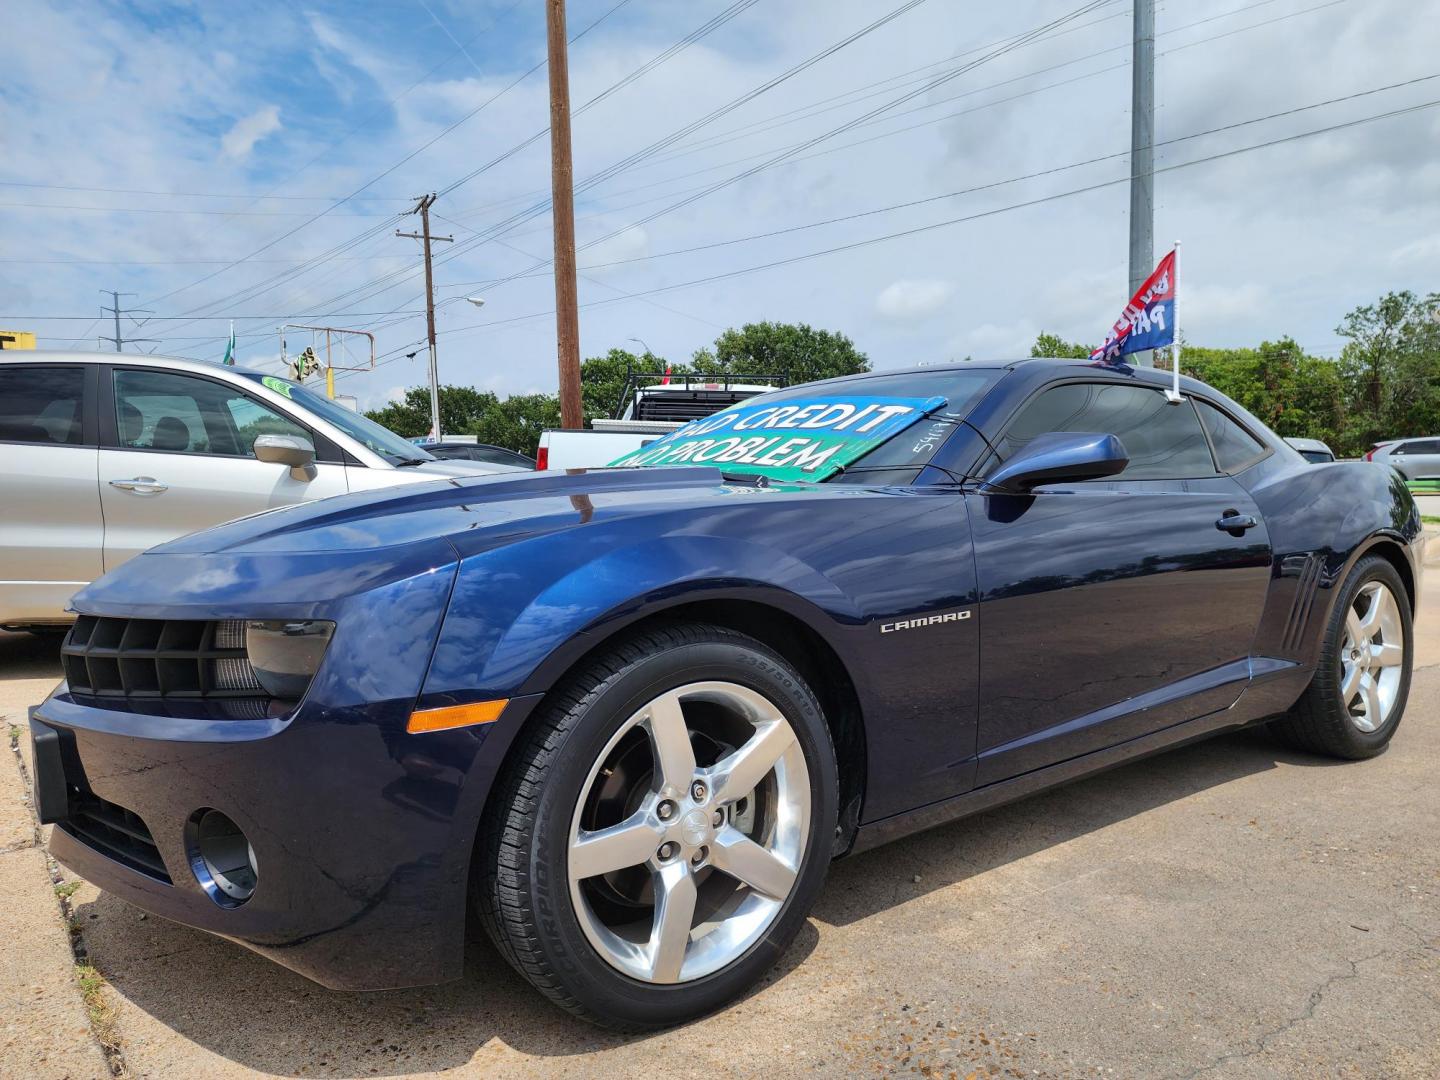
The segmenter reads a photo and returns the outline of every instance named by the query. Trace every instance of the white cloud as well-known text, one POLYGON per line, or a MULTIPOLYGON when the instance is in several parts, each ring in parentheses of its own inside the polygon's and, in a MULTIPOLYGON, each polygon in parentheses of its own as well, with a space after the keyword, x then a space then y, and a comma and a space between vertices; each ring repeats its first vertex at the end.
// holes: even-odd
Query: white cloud
MULTIPOLYGON (((140 331, 167 352, 218 358, 233 315, 243 361, 274 348, 276 315, 351 327, 374 324, 381 369, 344 376, 345 391, 382 405, 392 387, 422 385, 424 324, 416 246, 387 228, 362 236, 422 191, 443 191, 431 227, 457 240, 437 248, 436 284, 442 296, 485 295, 483 312, 458 303, 441 308, 439 347, 443 381, 517 393, 556 385, 552 279, 525 271, 550 256, 548 140, 507 153, 549 124, 544 70, 506 88, 544 54, 543 21, 506 15, 514 0, 432 6, 476 61, 472 68, 428 19, 370 0, 320 18, 292 5, 192 5, 162 33, 134 9, 97 0, 8 0, 7 23, 16 27, 0 94, 7 180, 90 188, 237 193, 233 200, 16 188, 1 201, 57 204, 0 210, 8 257, 35 262, 0 264, 0 290, 11 312, 82 314, 83 320, 28 321, 48 347, 88 332, 101 288, 129 291, 160 317, 140 331), (293 198, 346 194, 394 167, 363 195, 306 224, 327 202, 293 198)), ((873 2, 833 0, 822 19, 798 2, 757 6, 582 113, 580 106, 703 22, 691 4, 630 5, 577 42, 570 55, 579 242, 620 231, 619 237, 579 253, 580 264, 644 256, 580 280, 582 356, 642 338, 661 355, 683 361, 725 327, 771 317, 845 332, 881 369, 932 359, 1023 355, 1040 330, 1094 345, 1126 300, 1126 185, 1039 201, 1126 175, 1129 88, 1127 11, 1004 55, 850 132, 824 134, 909 90, 956 55, 1014 35, 1046 18, 1045 4, 972 5, 958 22, 950 5, 925 4, 648 159, 592 186, 584 182, 873 20, 873 2), (809 258, 892 233, 899 238, 809 258), (766 161, 816 139, 771 168, 766 161)), ((1431 194, 1440 182, 1440 110, 1431 109, 1156 175, 1156 255, 1176 236, 1186 241, 1180 319, 1195 345, 1244 345, 1290 333, 1307 346, 1324 344, 1345 311, 1394 288, 1431 289, 1440 277, 1440 204, 1431 194)), ((1306 9, 1272 26, 1225 16, 1236 0, 1198 0, 1162 11, 1157 23, 1157 136, 1163 141, 1385 85, 1432 69, 1440 6, 1384 0, 1306 9), (1180 34, 1178 24, 1219 16, 1180 34)), ((1418 85, 1159 148, 1162 167, 1427 100, 1418 85)))
POLYGON ((589 273, 599 273, 606 269, 603 264, 645 257, 651 250, 649 234, 642 226, 632 226, 607 239, 588 250, 581 261, 583 265, 594 267, 589 273))
POLYGON ((887 318, 903 320, 916 320, 935 314, 949 301, 955 290, 954 284, 948 281, 929 279, 910 280, 902 279, 892 283, 880 292, 875 301, 876 310, 887 318))
POLYGON ((237 121, 221 139, 221 149, 224 156, 236 160, 242 160, 248 158, 257 142, 281 128, 278 106, 273 104, 261 108, 237 121))

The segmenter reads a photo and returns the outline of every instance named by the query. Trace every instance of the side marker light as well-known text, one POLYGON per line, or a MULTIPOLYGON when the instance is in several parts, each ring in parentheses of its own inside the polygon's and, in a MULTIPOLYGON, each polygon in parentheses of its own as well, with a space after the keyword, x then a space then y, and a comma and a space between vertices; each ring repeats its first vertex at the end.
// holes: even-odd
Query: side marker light
POLYGON ((491 723, 498 720, 508 702, 508 698, 462 705, 414 711, 407 724, 407 732, 415 734, 491 723))

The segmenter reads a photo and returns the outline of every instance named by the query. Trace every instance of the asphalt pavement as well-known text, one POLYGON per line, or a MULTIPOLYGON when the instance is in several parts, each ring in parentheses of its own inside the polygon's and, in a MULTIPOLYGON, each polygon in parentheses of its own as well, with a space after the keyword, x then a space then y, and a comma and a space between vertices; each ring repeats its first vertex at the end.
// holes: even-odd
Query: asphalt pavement
MULTIPOLYGON (((638 1038, 608 1035, 557 1012, 512 972, 481 937, 469 942, 464 980, 436 988, 368 994, 331 993, 232 944, 144 914, 84 883, 65 882, 44 855, 22 782, 24 753, 0 770, 0 1068, 5 1077, 170 1076, 630 1076, 667 1077, 920 1075, 930 1077, 1440 1077, 1440 570, 1431 570, 1417 630, 1417 661, 1407 716, 1389 751, 1373 761, 1342 764, 1279 747, 1259 732, 1230 735, 1178 750, 836 864, 812 918, 782 963, 753 994, 716 1015, 676 1030, 638 1038)), ((15 726, 58 678, 57 643, 0 634, 0 713, 15 726)))

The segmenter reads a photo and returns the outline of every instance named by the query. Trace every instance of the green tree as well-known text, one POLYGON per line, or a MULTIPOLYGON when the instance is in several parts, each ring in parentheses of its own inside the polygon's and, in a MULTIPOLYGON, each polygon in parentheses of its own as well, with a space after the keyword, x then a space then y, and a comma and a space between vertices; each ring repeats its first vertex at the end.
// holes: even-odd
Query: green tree
MULTIPOLYGON (((642 355, 618 348, 612 348, 603 356, 587 358, 581 365, 582 397, 587 422, 597 418, 613 417, 626 387, 629 374, 650 374, 664 372, 666 365, 665 359, 648 352, 642 355)), ((671 374, 684 374, 687 369, 675 366, 671 374)))
POLYGON ((546 428, 559 428, 561 421, 559 402, 557 395, 544 394, 515 395, 495 402, 464 433, 476 435, 480 442, 502 447, 534 457, 537 449, 540 435, 546 428))
POLYGON ((1030 355, 1034 357, 1087 359, 1091 351, 1090 347, 1080 344, 1065 341, 1057 335, 1041 332, 1032 346, 1030 355))
POLYGON ((691 360, 696 373, 734 376, 757 375, 779 375, 788 385, 871 371, 869 360, 846 335, 835 332, 815 329, 805 324, 762 322, 726 330, 716 340, 712 349, 699 349, 691 360))
MULTIPOLYGON (((431 428, 429 388, 423 386, 409 388, 401 401, 392 403, 384 408, 367 412, 367 417, 407 439, 426 436, 431 428)), ((441 425, 446 433, 467 433, 498 400, 494 394, 469 387, 442 385, 439 392, 441 425)))
POLYGON ((1348 340, 1340 356, 1339 369, 1346 388, 1347 421, 1345 429, 1347 445, 1359 451, 1382 439, 1435 433, 1440 427, 1440 320, 1440 293, 1432 293, 1422 298, 1407 290, 1387 293, 1374 304, 1363 305, 1346 314, 1336 332, 1348 340))
MULTIPOLYGON (((1246 408, 1280 435, 1323 439, 1339 452, 1343 443, 1341 427, 1344 410, 1344 389, 1337 366, 1331 361, 1307 355, 1292 338, 1285 337, 1273 342, 1262 342, 1258 348, 1214 349, 1185 345, 1182 351, 1182 371, 1216 388, 1246 408)), ((1157 366, 1168 370, 1168 361, 1157 356, 1157 366)))

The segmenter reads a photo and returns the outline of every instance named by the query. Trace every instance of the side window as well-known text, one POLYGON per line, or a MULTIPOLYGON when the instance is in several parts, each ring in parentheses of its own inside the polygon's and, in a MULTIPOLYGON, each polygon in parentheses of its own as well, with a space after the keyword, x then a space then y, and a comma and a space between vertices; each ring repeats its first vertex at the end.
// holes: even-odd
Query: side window
POLYGON ((1204 401, 1195 400, 1195 404, 1213 446, 1216 460, 1221 470, 1227 472, 1235 472, 1258 460, 1267 453, 1266 445, 1220 410, 1204 401))
POLYGON ((1125 447, 1131 463, 1117 479, 1183 478, 1215 475, 1216 468, 1195 411, 1188 403, 1177 406, 1169 404, 1160 390, 1110 383, 1075 383, 1053 387, 1026 405, 997 443, 985 471, 989 471, 1039 435, 1051 432, 1107 433, 1117 435, 1125 447))
POLYGON ((254 441, 258 436, 269 434, 296 436, 309 442, 313 441, 309 432, 294 422, 251 398, 235 393, 226 403, 237 431, 242 451, 252 457, 254 441))
POLYGON ((233 388, 201 378, 162 371, 119 370, 114 373, 114 393, 118 441, 122 447, 172 452, 254 457, 253 442, 259 434, 288 434, 310 439, 309 433, 292 421, 233 388))
POLYGON ((0 365, 0 441, 65 445, 82 445, 82 406, 85 369, 78 365, 52 366, 32 366, 0 365))
POLYGON ((1406 454, 1417 455, 1429 455, 1440 454, 1440 441, 1432 440, 1418 440, 1405 443, 1403 449, 1406 454))

